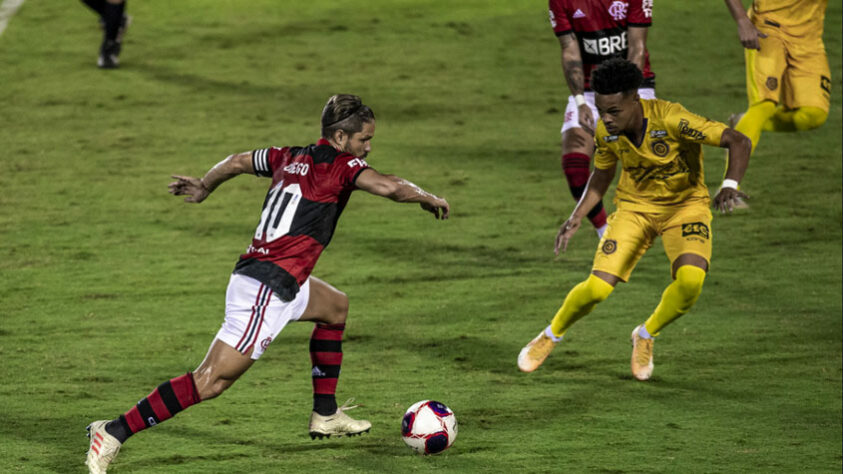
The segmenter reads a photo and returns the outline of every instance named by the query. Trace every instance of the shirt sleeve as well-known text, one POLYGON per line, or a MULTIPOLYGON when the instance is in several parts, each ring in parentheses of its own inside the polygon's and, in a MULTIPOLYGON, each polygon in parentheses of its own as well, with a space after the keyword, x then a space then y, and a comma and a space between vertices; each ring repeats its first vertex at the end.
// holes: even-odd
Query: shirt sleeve
POLYGON ((595 167, 603 170, 612 169, 616 166, 618 160, 617 156, 604 140, 601 136, 596 137, 596 148, 594 156, 594 165, 595 167))
POLYGON ((652 14, 653 0, 630 0, 628 6, 627 23, 629 26, 648 27, 652 24, 652 14))
POLYGON ((369 168, 368 164, 364 159, 348 154, 342 154, 335 159, 334 173, 333 174, 336 181, 343 189, 356 189, 355 182, 359 174, 364 170, 369 168))
POLYGON ((252 152, 252 163, 256 176, 271 177, 274 171, 281 163, 288 150, 288 147, 283 148, 271 147, 269 148, 257 149, 252 152))
POLYGON ((572 27, 568 19, 564 8, 562 4, 562 0, 549 0, 549 10, 550 22, 556 36, 560 36, 568 33, 572 31, 572 27))
POLYGON ((726 124, 708 119, 688 111, 680 104, 674 103, 669 106, 665 119, 665 123, 672 138, 680 141, 704 144, 714 146, 720 146, 721 139, 723 131, 728 127, 726 124))

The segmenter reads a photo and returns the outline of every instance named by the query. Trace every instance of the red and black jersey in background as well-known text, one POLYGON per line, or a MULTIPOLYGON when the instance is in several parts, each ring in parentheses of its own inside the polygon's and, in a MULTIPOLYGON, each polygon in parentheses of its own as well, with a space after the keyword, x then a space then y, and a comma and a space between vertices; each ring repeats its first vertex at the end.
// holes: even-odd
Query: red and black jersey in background
MULTIPOLYGON (((653 0, 631 0, 627 1, 615 0, 549 0, 549 11, 551 24, 556 35, 559 36, 573 32, 579 44, 583 65, 585 90, 590 90, 590 72, 601 63, 612 57, 626 58, 628 49, 627 34, 627 25, 649 27, 651 23, 653 0)), ((643 71, 644 81, 641 87, 655 87, 655 74, 650 70, 649 55, 645 51, 645 66, 643 71)))
POLYGON ((331 240, 339 217, 354 189, 356 177, 369 166, 363 159, 338 151, 327 140, 321 139, 316 144, 305 147, 266 148, 252 151, 252 160, 256 175, 273 178, 264 202, 260 220, 251 244, 235 266, 234 273, 249 276, 267 285, 284 301, 291 301, 309 276, 321 253, 331 240))

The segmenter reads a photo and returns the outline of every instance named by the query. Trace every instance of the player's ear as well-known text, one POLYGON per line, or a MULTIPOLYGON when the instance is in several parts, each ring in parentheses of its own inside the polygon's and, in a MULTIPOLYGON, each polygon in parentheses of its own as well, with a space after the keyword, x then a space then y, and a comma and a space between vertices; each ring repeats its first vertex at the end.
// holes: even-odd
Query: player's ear
POLYGON ((350 136, 345 132, 347 131, 340 129, 334 131, 333 136, 333 141, 342 148, 344 148, 350 136))

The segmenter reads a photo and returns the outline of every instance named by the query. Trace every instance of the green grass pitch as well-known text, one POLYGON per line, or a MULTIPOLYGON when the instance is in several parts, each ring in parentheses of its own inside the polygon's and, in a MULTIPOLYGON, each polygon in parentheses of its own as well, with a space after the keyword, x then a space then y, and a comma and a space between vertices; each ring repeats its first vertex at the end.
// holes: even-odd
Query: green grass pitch
MULTIPOLYGON (((379 170, 401 175, 450 200, 453 219, 438 223, 415 207, 355 193, 314 273, 348 293, 351 303, 338 401, 352 396, 365 406, 351 413, 373 421, 372 433, 359 438, 311 442, 306 430, 311 400, 307 345, 311 324, 291 324, 252 369, 219 399, 196 406, 127 442, 110 473, 202 472, 841 472, 841 250, 843 219, 841 204, 841 2, 829 1, 824 34, 834 81, 829 121, 815 132, 763 135, 743 187, 753 198, 748 213, 714 219, 714 261, 701 298, 689 314, 664 331, 656 346, 654 379, 640 384, 629 376, 629 331, 650 314, 670 278, 660 242, 645 256, 630 281, 575 326, 540 371, 527 375, 516 371, 516 353, 550 320, 568 289, 587 275, 597 239, 585 226, 560 259, 551 254, 556 229, 573 207, 559 167, 559 132, 567 93, 544 1, 350 0, 275 1, 129 1, 134 21, 126 38, 120 71, 99 71, 95 66, 100 34, 95 17, 78 1, 28 0, 0 38, 0 472, 84 472, 85 426, 91 420, 119 415, 161 382, 197 367, 221 321, 227 276, 253 231, 268 182, 245 176, 225 184, 202 205, 187 205, 165 191, 171 173, 199 175, 228 154, 271 145, 306 144, 317 139, 320 108, 333 92, 355 92, 374 108, 379 122, 369 162, 379 170), (461 430, 454 446, 440 457, 416 457, 400 441, 400 416, 411 403, 428 398, 444 401, 456 412, 461 430)), ((734 24, 722 2, 657 2, 648 42, 660 96, 720 121, 746 107, 743 59, 734 24)), ((714 188, 722 175, 723 154, 709 148, 706 159, 708 184, 714 188)))

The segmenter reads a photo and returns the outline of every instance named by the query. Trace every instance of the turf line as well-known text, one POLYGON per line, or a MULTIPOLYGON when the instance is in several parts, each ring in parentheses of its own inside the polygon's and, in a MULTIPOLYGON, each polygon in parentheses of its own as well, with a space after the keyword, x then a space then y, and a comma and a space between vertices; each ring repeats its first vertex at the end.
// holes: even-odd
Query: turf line
POLYGON ((3 0, 2 4, 0 4, 0 36, 3 33, 12 17, 13 17, 25 0, 3 0))

